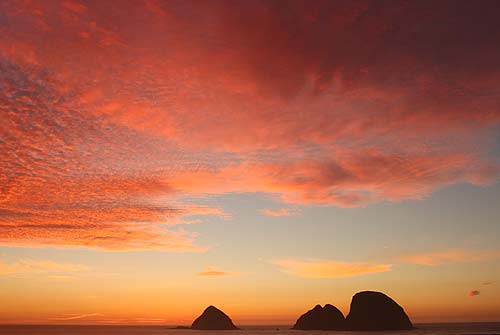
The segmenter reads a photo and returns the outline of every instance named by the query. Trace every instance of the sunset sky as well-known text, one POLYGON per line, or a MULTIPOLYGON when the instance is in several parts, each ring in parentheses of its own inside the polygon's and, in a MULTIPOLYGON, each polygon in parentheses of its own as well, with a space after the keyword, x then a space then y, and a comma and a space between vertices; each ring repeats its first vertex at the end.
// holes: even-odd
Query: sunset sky
POLYGON ((0 0, 0 288, 1 296, 0 323, 189 324, 210 303, 227 312, 237 324, 289 324, 316 304, 333 303, 347 315, 352 294, 366 289, 383 291, 403 306, 414 322, 461 321, 500 321, 500 5, 500 1, 268 1, 134 0, 104 1, 0 0))

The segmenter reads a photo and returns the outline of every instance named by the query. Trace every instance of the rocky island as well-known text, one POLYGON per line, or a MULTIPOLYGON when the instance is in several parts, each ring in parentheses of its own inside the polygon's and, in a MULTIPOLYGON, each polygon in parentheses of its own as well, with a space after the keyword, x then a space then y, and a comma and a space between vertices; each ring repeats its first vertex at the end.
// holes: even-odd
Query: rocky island
POLYGON ((233 330, 240 329, 235 326, 230 318, 223 312, 217 308, 213 306, 208 306, 204 311, 193 323, 190 329, 203 330, 233 330))
POLYGON ((341 311, 332 305, 327 304, 323 307, 319 304, 301 316, 300 316, 293 328, 293 329, 298 330, 340 330, 345 329, 345 319, 341 311))
POLYGON ((380 292, 368 291, 364 291, 355 294, 352 299, 349 314, 345 319, 341 311, 332 305, 328 304, 323 307, 317 305, 312 309, 300 316, 293 328, 296 330, 343 330, 366 331, 397 330, 404 330, 413 329, 413 325, 402 307, 398 305, 395 301, 386 295, 380 292))
POLYGON ((413 329, 413 326, 408 316, 405 312, 403 308, 392 299, 386 295, 380 292, 368 291, 364 291, 355 294, 352 299, 349 313, 346 319, 346 325, 348 330, 404 330, 413 329))

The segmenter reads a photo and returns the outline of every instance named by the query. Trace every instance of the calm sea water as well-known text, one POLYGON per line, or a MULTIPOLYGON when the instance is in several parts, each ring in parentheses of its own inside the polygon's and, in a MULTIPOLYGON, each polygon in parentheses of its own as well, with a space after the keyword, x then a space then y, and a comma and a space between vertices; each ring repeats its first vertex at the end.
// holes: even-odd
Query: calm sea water
POLYGON ((382 334, 399 335, 500 335, 500 323, 447 323, 445 324, 416 324, 417 329, 408 331, 374 332, 322 331, 294 331, 289 329, 289 326, 241 327, 244 329, 237 331, 204 331, 168 329, 168 327, 162 326, 46 326, 6 325, 0 326, 0 334, 5 335, 161 335, 213 335, 217 334, 232 335, 323 335, 327 334, 338 335, 378 335, 382 334))

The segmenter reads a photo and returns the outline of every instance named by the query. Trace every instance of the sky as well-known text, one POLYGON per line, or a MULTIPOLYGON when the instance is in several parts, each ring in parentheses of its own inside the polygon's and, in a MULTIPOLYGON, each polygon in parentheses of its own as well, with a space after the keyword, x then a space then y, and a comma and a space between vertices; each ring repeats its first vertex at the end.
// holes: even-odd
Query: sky
POLYGON ((106 1, 5 0, 0 2, 0 287, 3 296, 0 323, 189 324, 207 305, 216 305, 232 317, 236 324, 290 324, 313 305, 331 303, 347 314, 352 294, 362 290, 382 290, 403 306, 414 322, 469 321, 500 321, 500 65, 499 1, 181 1, 142 0, 106 1))

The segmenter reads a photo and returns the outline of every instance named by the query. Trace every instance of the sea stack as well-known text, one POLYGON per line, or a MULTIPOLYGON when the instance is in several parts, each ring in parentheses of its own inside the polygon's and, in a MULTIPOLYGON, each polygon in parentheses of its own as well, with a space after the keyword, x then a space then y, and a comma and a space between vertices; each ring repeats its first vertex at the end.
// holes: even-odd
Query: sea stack
POLYGON ((317 305, 312 309, 300 316, 293 328, 293 329, 298 330, 340 330, 345 329, 345 319, 341 311, 332 305, 327 304, 323 307, 317 305))
POLYGON ((192 324, 191 329, 204 330, 233 330, 238 329, 233 323, 231 319, 223 312, 217 308, 213 306, 208 306, 204 311, 192 324))
POLYGON ((364 291, 355 294, 352 299, 349 313, 346 319, 347 329, 352 330, 374 331, 379 330, 404 330, 413 329, 413 326, 409 318, 401 306, 388 296, 380 292, 364 291))

